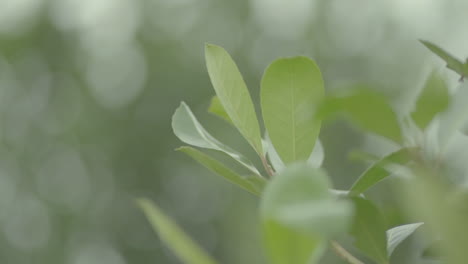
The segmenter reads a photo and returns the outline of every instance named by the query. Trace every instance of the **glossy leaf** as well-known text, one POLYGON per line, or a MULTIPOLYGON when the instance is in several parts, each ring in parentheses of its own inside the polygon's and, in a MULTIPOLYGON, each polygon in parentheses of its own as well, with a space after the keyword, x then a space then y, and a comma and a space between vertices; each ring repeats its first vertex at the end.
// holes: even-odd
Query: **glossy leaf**
POLYGON ((411 158, 411 153, 414 149, 403 148, 386 156, 369 167, 358 179, 352 186, 350 189, 350 195, 353 196, 359 195, 390 175, 390 173, 385 167, 390 164, 404 164, 408 162, 411 158))
POLYGON ((311 60, 305 57, 295 57, 279 59, 272 63, 266 70, 261 83, 261 104, 263 117, 265 125, 272 143, 282 160, 286 164, 297 161, 304 161, 310 156, 319 133, 321 123, 316 114, 317 106, 324 96, 324 86, 322 77, 318 66, 311 60))
POLYGON ((252 176, 242 176, 238 174, 217 160, 198 150, 190 147, 182 147, 176 150, 183 152, 188 155, 195 160, 204 166, 218 175, 223 177, 230 182, 239 186, 245 190, 255 195, 260 196, 263 189, 266 184, 266 180, 261 177, 256 175, 252 176))
POLYGON ((366 255, 380 264, 388 264, 387 244, 386 233, 386 226, 383 217, 378 209, 371 201, 358 197, 353 197, 353 201, 355 208, 355 214, 351 232, 355 240, 354 242, 355 246, 359 249, 366 255))
POLYGON ((184 264, 215 264, 216 262, 200 247, 189 237, 167 216, 154 204, 149 199, 138 199, 137 204, 143 211, 153 228, 159 235, 161 239, 175 254, 184 264))
POLYGON ((446 63, 447 68, 451 69, 463 77, 468 75, 468 63, 464 63, 453 56, 438 46, 430 42, 423 40, 419 41, 435 54, 445 61, 446 63))
POLYGON ((227 52, 222 48, 218 46, 210 44, 206 44, 205 49, 205 56, 208 72, 213 86, 219 100, 229 117, 240 132, 256 151, 259 155, 263 154, 260 130, 254 107, 249 92, 241 75, 235 63, 227 52))
POLYGON ((425 129, 435 115, 447 109, 449 102, 449 93, 447 85, 443 78, 436 73, 432 73, 427 80, 420 94, 416 103, 414 111, 411 114, 411 116, 415 122, 421 129, 425 129))
POLYGON ((211 100, 210 105, 208 111, 209 112, 217 116, 222 119, 231 124, 233 124, 232 121, 229 116, 226 112, 219 99, 217 96, 213 96, 211 100))
POLYGON ((390 106, 384 96, 381 95, 369 89, 358 89, 347 95, 343 96, 331 96, 326 98, 320 109, 320 117, 324 119, 335 115, 339 113, 343 115, 359 127, 365 130, 387 138, 397 143, 402 143, 403 139, 398 119, 395 113, 390 106))
POLYGON ((323 171, 313 168, 306 164, 295 164, 288 167, 283 171, 275 175, 264 191, 261 201, 261 213, 268 254, 272 264, 288 263, 307 264, 317 262, 324 249, 327 240, 332 237, 347 230, 351 221, 352 209, 351 204, 345 201, 335 199, 329 190, 330 185, 328 178, 323 171))
POLYGON ((390 229, 386 231, 387 239, 387 248, 388 256, 390 257, 397 246, 402 242, 408 237, 422 225, 425 223, 414 223, 412 224, 408 224, 395 227, 390 229))
POLYGON ((244 156, 226 145, 220 142, 208 133, 198 121, 188 106, 183 101, 172 117, 172 127, 175 135, 182 141, 193 146, 209 149, 220 151, 228 155, 255 174, 260 176, 260 174, 253 164, 244 156))

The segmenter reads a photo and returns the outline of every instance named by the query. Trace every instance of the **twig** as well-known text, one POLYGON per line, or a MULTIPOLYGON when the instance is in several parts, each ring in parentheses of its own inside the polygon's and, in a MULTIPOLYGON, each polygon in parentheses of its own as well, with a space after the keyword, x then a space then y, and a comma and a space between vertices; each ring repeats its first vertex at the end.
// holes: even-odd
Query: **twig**
POLYGON ((339 242, 333 241, 331 241, 331 245, 334 252, 344 260, 351 264, 364 264, 364 263, 355 257, 338 243, 339 242))
POLYGON ((273 170, 269 164, 265 156, 262 155, 261 158, 262 163, 264 167, 270 178, 274 175, 275 172, 273 170))

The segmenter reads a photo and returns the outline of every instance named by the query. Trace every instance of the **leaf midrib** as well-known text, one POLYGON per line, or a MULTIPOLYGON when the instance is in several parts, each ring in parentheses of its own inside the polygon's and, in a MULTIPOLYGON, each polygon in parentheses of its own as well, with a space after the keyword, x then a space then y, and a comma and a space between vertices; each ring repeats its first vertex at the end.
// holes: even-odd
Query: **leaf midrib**
POLYGON ((292 127, 292 131, 293 141, 292 145, 293 155, 293 159, 295 162, 296 158, 296 120, 294 108, 295 104, 295 92, 294 85, 293 70, 291 64, 288 68, 288 74, 290 79, 291 103, 291 111, 292 127))

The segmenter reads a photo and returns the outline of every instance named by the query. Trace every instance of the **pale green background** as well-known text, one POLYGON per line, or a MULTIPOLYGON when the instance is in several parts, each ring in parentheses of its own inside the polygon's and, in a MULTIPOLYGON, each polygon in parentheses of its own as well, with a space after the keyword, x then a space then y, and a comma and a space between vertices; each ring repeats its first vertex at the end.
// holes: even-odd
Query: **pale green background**
MULTIPOLYGON (((0 0, 0 264, 114 264, 179 263, 162 244, 131 200, 142 195, 154 200, 206 249, 224 264, 262 264, 263 258, 257 226, 257 202, 254 197, 228 184, 180 153, 172 151, 181 144, 171 132, 169 119, 181 100, 186 101, 211 133, 254 157, 252 150, 230 126, 205 112, 213 93, 203 61, 203 43, 208 42, 224 46, 233 56, 245 78, 254 99, 258 103, 259 83, 263 70, 275 57, 305 55, 315 59, 322 70, 327 91, 356 82, 368 83, 388 96, 398 111, 406 111, 428 72, 434 68, 444 73, 453 85, 458 76, 443 69, 443 64, 416 40, 420 38, 434 41, 461 58, 468 55, 468 0, 253 0, 249 1, 187 0, 0 0)), ((342 122, 335 122, 324 127, 321 133, 326 155, 325 166, 337 188, 346 189, 365 167, 349 161, 346 152, 357 147, 384 152, 389 148, 370 137, 362 137, 357 130, 342 122)), ((396 205, 386 194, 387 188, 379 186, 370 194, 386 211, 392 225, 404 222, 396 205)), ((421 246, 417 237, 397 250, 395 263, 418 263, 416 257, 406 253, 421 246)), ((331 254, 322 263, 341 263, 331 254)))

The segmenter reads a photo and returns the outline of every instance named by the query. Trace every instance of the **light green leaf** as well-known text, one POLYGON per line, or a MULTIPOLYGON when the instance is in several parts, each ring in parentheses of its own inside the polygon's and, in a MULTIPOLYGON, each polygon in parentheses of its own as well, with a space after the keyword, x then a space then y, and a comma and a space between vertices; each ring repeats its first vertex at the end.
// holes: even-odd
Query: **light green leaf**
POLYGON ((183 101, 172 117, 172 127, 175 135, 182 141, 188 144, 199 147, 209 149, 220 151, 228 155, 255 174, 260 176, 260 174, 253 164, 244 156, 226 145, 220 142, 208 133, 198 121, 188 106, 183 101))
POLYGON ((427 80, 422 90, 416 103, 415 109, 411 114, 411 116, 415 122, 421 129, 425 129, 435 115, 447 109, 449 102, 449 93, 447 85, 443 78, 436 73, 432 73, 427 80))
POLYGON ((387 138, 397 143, 402 143, 403 139, 398 119, 395 113, 390 106, 384 96, 381 95, 369 89, 364 89, 360 88, 351 92, 353 93, 343 96, 330 96, 326 98, 320 108, 320 117, 323 119, 328 118, 338 113, 343 115, 359 127, 365 130, 387 138))
POLYGON ((327 242, 325 239, 318 237, 313 237, 291 229, 271 219, 263 220, 264 239, 270 264, 283 264, 287 263, 304 264, 318 264, 320 259, 326 250, 327 242))
POLYGON ((159 235, 161 239, 175 254, 184 264, 213 264, 217 263, 210 256, 189 237, 168 217, 154 204, 149 199, 138 199, 137 204, 143 211, 153 228, 159 235))
POLYGON ((266 70, 261 83, 261 104, 263 117, 265 125, 272 143, 282 160, 286 164, 297 161, 305 161, 310 156, 319 133, 321 121, 316 116, 317 107, 324 95, 324 86, 322 77, 318 67, 311 59, 304 57, 295 57, 275 60, 266 70))
POLYGON ((451 69, 463 77, 468 75, 468 63, 463 63, 459 60, 438 46, 430 42, 422 40, 419 41, 435 54, 445 61, 447 64, 447 68, 451 69))
POLYGON ((386 231, 387 239, 387 249, 389 258, 392 254, 395 248, 408 237, 422 225, 425 223, 419 222, 421 223, 416 223, 403 225, 392 228, 386 231))
POLYGON ((219 99, 217 96, 213 96, 211 100, 210 105, 207 111, 215 115, 229 123, 233 125, 233 123, 229 116, 226 112, 219 99))
POLYGON ((316 263, 322 254, 328 239, 347 230, 351 221, 352 205, 346 201, 336 200, 329 190, 330 184, 328 178, 322 170, 313 168, 306 164, 293 164, 274 176, 264 191, 261 201, 261 213, 268 254, 272 263, 277 264, 291 263, 304 264, 316 263))
POLYGON ((205 57, 208 71, 212 84, 221 104, 224 108, 229 117, 240 132, 260 156, 263 153, 262 146, 260 129, 254 107, 249 92, 241 75, 235 63, 227 52, 222 48, 218 46, 210 44, 206 44, 205 49, 205 57))
POLYGON ((227 167, 223 164, 204 153, 193 148, 185 146, 187 147, 181 147, 177 150, 182 152, 188 155, 198 162, 203 165, 210 170, 219 175, 223 177, 230 182, 237 185, 251 193, 255 195, 260 196, 261 192, 266 184, 266 180, 261 177, 256 175, 252 176, 241 176, 232 170, 227 167))
POLYGON ((411 154, 415 149, 403 148, 399 150, 388 155, 380 160, 376 162, 367 169, 350 188, 350 196, 355 196, 360 194, 364 192, 376 184, 390 175, 390 173, 385 167, 390 164, 404 164, 408 162, 411 158, 411 154))
MULTIPOLYGON (((318 138, 317 140, 313 150, 311 154, 307 160, 307 164, 308 164, 312 167, 316 168, 320 168, 322 165, 324 158, 324 150, 320 140, 318 138)), ((285 167, 285 166, 275 149, 271 143, 270 139, 266 136, 267 155, 273 168, 276 172, 281 172, 285 167)))
POLYGON ((380 264, 388 264, 387 244, 386 235, 386 226, 384 222, 384 219, 377 207, 370 201, 359 197, 352 198, 355 208, 355 214, 353 223, 351 233, 355 239, 354 243, 358 249, 359 249, 365 254, 380 264))

